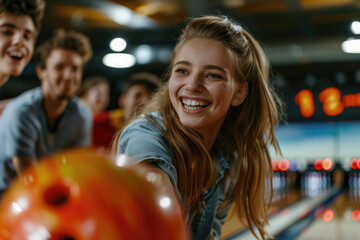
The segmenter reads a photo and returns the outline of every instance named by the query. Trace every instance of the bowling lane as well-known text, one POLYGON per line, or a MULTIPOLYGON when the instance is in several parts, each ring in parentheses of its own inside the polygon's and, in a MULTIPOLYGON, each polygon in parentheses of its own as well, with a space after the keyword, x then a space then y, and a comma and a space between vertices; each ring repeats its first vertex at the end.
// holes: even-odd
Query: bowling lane
MULTIPOLYGON (((269 218, 278 214, 283 210, 295 203, 300 201, 307 197, 302 191, 298 189, 299 187, 297 183, 299 176, 299 172, 275 172, 273 179, 274 189, 274 193, 272 205, 269 211, 269 218)), ((232 208, 223 228, 222 233, 221 239, 229 239, 242 233, 248 230, 238 219, 232 208)))
POLYGON ((360 239, 360 173, 358 168, 352 166, 352 170, 346 173, 345 174, 345 185, 346 190, 330 205, 323 209, 320 214, 318 214, 311 225, 302 231, 300 236, 296 239, 360 239))
POLYGON ((293 208, 288 211, 297 212, 298 218, 286 227, 283 227, 281 231, 274 235, 276 240, 290 240, 295 239, 305 230, 312 225, 315 220, 320 216, 329 205, 333 203, 334 200, 338 198, 341 193, 342 195, 343 189, 339 187, 334 187, 320 195, 316 197, 312 197, 305 200, 298 204, 298 205, 302 207, 298 208, 299 209, 293 208))
MULTIPOLYGON (((308 216, 313 215, 313 210, 322 204, 340 193, 341 189, 337 187, 332 187, 319 195, 315 197, 306 198, 284 209, 277 214, 269 218, 269 225, 265 226, 265 229, 270 235, 275 236, 275 239, 283 239, 290 240, 297 236, 300 231, 309 224, 308 216), (303 224, 305 218, 306 222, 303 224)), ((251 240, 255 239, 250 231, 244 231, 227 239, 231 240, 251 240)))
MULTIPOLYGON (((278 200, 273 203, 269 211, 269 217, 274 216, 278 214, 289 206, 303 199, 304 195, 298 190, 292 190, 282 192, 276 191, 273 196, 278 200)), ((245 232, 249 230, 239 221, 235 213, 234 214, 234 209, 231 209, 230 213, 223 227, 221 239, 231 239, 236 236, 245 232)))
POLYGON ((341 183, 335 179, 338 177, 344 176, 344 183, 341 194, 336 195, 324 202, 314 208, 313 211, 280 234, 276 236, 276 239, 294 239, 298 240, 311 239, 320 239, 318 240, 327 239, 360 239, 360 192, 360 172, 357 170, 352 170, 349 172, 345 172, 345 174, 334 174, 334 179, 337 183, 341 183))
MULTIPOLYGON (((307 171, 302 173, 298 172, 288 172, 274 172, 273 182, 274 188, 274 193, 273 202, 269 214, 270 226, 266 227, 271 234, 276 235, 282 232, 305 216, 309 215, 317 206, 330 198, 342 189, 336 183, 334 187, 330 177, 330 173, 311 171, 307 171)), ((221 239, 254 239, 251 234, 237 218, 235 214, 230 214, 224 226, 221 239)))
POLYGON ((359 211, 360 207, 360 174, 358 170, 352 170, 349 172, 341 172, 337 171, 333 176, 336 185, 342 182, 335 180, 342 177, 344 181, 341 190, 341 194, 337 194, 317 206, 308 214, 289 227, 284 231, 276 236, 276 239, 280 240, 285 239, 294 239, 298 240, 311 239, 341 239, 359 239, 360 235, 359 229, 360 225, 359 223, 360 215, 359 211))
POLYGON ((347 240, 360 239, 360 203, 359 198, 360 194, 359 189, 355 190, 347 190, 333 201, 330 205, 318 210, 318 213, 314 216, 315 218, 311 225, 303 230, 296 240, 305 240, 310 239, 329 240, 334 239, 347 240))

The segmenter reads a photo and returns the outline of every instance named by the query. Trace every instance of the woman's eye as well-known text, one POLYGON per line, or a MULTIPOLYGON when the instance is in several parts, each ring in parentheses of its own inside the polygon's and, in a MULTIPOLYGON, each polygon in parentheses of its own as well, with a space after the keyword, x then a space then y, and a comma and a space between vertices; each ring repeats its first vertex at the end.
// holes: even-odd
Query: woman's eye
POLYGON ((178 73, 185 74, 187 71, 184 69, 178 68, 180 69, 176 69, 175 72, 178 73))
POLYGON ((222 79, 222 76, 221 76, 217 74, 210 73, 206 76, 209 78, 218 79, 222 79))

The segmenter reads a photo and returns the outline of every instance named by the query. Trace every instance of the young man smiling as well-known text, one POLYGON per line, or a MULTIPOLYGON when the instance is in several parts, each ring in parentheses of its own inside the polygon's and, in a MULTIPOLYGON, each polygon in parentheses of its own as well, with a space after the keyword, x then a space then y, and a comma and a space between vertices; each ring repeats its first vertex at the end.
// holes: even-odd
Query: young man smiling
POLYGON ((40 45, 35 54, 35 59, 37 63, 36 72, 41 82, 41 86, 26 92, 11 101, 4 111, 0 119, 0 191, 5 190, 13 177, 28 167, 35 165, 40 158, 65 148, 90 145, 91 139, 92 115, 89 109, 83 105, 75 95, 80 86, 84 66, 92 54, 90 43, 87 37, 79 32, 58 30, 54 37, 40 45))
POLYGON ((21 74, 33 55, 35 40, 41 25, 40 23, 43 16, 45 5, 45 0, 0 0, 0 87, 7 82, 10 76, 18 76, 21 74))

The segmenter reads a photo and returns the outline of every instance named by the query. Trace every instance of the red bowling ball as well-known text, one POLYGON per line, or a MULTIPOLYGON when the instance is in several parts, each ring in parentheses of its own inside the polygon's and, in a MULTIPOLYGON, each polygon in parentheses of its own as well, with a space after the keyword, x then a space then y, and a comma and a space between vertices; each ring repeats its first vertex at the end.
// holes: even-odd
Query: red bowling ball
POLYGON ((22 240, 29 239, 43 240, 47 239, 56 240, 116 240, 127 239, 158 240, 165 239, 180 240, 188 239, 186 228, 180 212, 156 183, 156 174, 150 175, 137 165, 123 167, 126 157, 117 160, 89 149, 75 149, 56 154, 41 161, 36 167, 30 168, 17 178, 2 198, 0 208, 0 239, 22 240))

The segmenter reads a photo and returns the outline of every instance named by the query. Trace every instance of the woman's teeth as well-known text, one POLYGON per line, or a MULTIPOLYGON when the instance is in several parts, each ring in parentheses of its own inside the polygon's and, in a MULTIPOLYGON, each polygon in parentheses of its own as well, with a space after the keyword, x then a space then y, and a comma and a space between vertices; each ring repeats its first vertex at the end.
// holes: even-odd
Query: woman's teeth
POLYGON ((204 108, 208 106, 209 104, 209 103, 196 100, 186 99, 182 99, 182 102, 185 109, 192 110, 199 110, 204 108))

